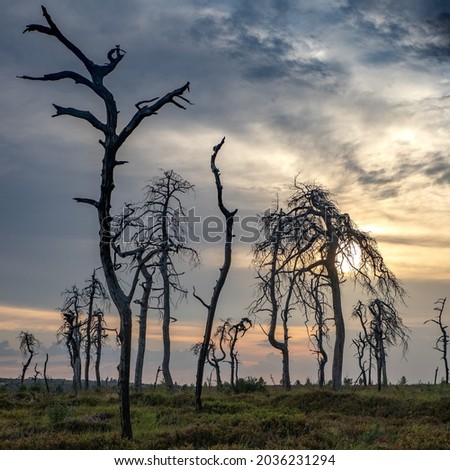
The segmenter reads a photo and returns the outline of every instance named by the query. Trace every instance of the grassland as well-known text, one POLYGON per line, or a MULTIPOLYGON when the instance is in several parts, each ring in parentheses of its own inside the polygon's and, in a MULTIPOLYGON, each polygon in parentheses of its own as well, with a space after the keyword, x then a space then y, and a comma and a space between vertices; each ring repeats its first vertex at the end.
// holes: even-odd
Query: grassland
POLYGON ((3 387, 0 391, 0 449, 284 449, 450 449, 450 387, 443 385, 405 385, 389 387, 381 392, 372 389, 357 387, 344 388, 340 393, 306 386, 295 387, 290 393, 274 387, 263 387, 260 391, 249 393, 236 393, 229 389, 222 390, 206 389, 204 396, 205 411, 199 414, 195 410, 193 389, 184 387, 173 395, 161 389, 149 389, 132 397, 132 414, 134 430, 134 440, 121 440, 118 412, 118 398, 115 389, 94 390, 80 393, 75 397, 68 392, 46 393, 43 389, 3 387))

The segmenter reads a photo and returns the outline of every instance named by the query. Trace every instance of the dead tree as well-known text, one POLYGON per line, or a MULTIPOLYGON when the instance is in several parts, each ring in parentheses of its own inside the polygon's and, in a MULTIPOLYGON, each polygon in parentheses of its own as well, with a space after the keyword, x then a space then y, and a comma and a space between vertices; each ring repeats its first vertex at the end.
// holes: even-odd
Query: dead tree
MULTIPOLYGON (((448 355, 449 335, 447 330, 449 325, 444 325, 442 318, 446 302, 446 298, 441 298, 436 301, 434 310, 437 312, 437 318, 428 320, 423 323, 425 324, 431 322, 437 324, 440 330, 441 335, 437 338, 434 349, 438 351, 442 354, 441 359, 444 363, 445 374, 444 379, 446 384, 450 383, 449 382, 449 372, 448 355)), ((436 383, 436 376, 435 381, 436 383)))
POLYGON ((94 317, 94 312, 98 310, 99 305, 96 304, 99 300, 102 304, 108 301, 108 295, 103 285, 96 275, 96 270, 94 269, 90 278, 86 280, 87 286, 83 289, 82 294, 87 300, 85 331, 84 340, 85 364, 85 389, 89 389, 89 378, 91 355, 92 341, 91 334, 94 317))
POLYGON ((374 239, 368 234, 358 229, 348 214, 342 213, 329 192, 316 185, 302 184, 294 180, 294 190, 288 201, 288 217, 297 219, 295 238, 300 242, 299 251, 303 259, 300 269, 304 272, 309 271, 312 276, 319 275, 326 279, 329 287, 335 330, 335 339, 332 369, 332 385, 334 390, 341 389, 345 338, 345 323, 342 303, 341 284, 345 279, 344 262, 351 268, 348 275, 367 292, 372 295, 378 295, 390 303, 397 298, 403 300, 405 295, 404 289, 393 273, 387 267, 374 239), (356 246, 361 254, 357 260, 354 255, 356 246), (305 244, 309 246, 305 251, 305 244))
POLYGON ((63 292, 65 297, 63 305, 60 309, 61 315, 63 322, 57 333, 58 341, 64 342, 67 348, 73 375, 72 385, 75 395, 81 390, 82 384, 82 366, 81 355, 83 340, 83 328, 85 324, 83 317, 83 311, 86 307, 85 300, 80 290, 75 285, 63 292))
POLYGON ((230 383, 232 387, 236 386, 238 379, 238 369, 239 365, 238 356, 238 352, 236 349, 237 341, 244 336, 249 329, 253 326, 252 322, 249 318, 245 317, 235 324, 228 322, 227 333, 228 337, 228 341, 230 364, 230 383))
POLYGON ((366 305, 359 301, 355 307, 352 315, 358 318, 362 327, 364 338, 370 346, 374 356, 376 364, 377 382, 378 390, 381 390, 382 386, 387 386, 388 382, 387 375, 387 348, 400 342, 403 348, 403 353, 405 356, 408 346, 409 337, 408 329, 403 323, 394 305, 379 299, 374 299, 366 305))
MULTIPOLYGON (((208 363, 213 366, 216 373, 216 383, 218 387, 222 387, 223 384, 220 371, 220 364, 225 360, 226 356, 225 347, 227 330, 226 326, 227 322, 225 320, 223 324, 218 326, 214 335, 216 341, 212 340, 211 345, 208 356, 208 363), (217 349, 219 352, 218 354, 217 349)), ((202 343, 199 343, 200 349, 202 343)))
POLYGON ((371 356, 371 352, 369 350, 369 366, 367 366, 367 360, 365 359, 366 351, 368 344, 366 337, 359 331, 358 337, 353 339, 352 343, 357 349, 356 355, 358 360, 358 364, 360 372, 360 374, 355 382, 361 384, 365 386, 371 384, 370 377, 371 364, 370 360, 371 356))
POLYGON ((38 353, 37 351, 40 347, 40 343, 33 334, 26 331, 22 331, 18 337, 20 341, 19 347, 23 355, 25 360, 22 364, 21 383, 22 384, 24 383, 26 372, 31 363, 33 359, 38 353))
POLYGON ((202 392, 205 362, 206 364, 210 344, 215 314, 217 309, 219 298, 226 281, 231 264, 232 258, 232 247, 234 218, 238 209, 231 211, 226 208, 223 201, 223 188, 219 169, 216 165, 216 158, 225 141, 224 137, 221 142, 213 148, 213 152, 210 163, 215 181, 217 193, 218 206, 226 222, 224 252, 224 258, 218 279, 213 289, 212 296, 208 305, 194 290, 193 296, 207 309, 207 315, 203 340, 198 359, 197 368, 195 398, 197 412, 203 410, 202 397, 202 392))
POLYGON ((103 83, 106 76, 113 72, 125 55, 125 51, 118 44, 107 53, 108 63, 101 65, 95 63, 89 58, 61 32, 45 8, 42 6, 42 13, 48 25, 28 24, 24 32, 37 32, 53 37, 74 54, 88 72, 87 76, 71 70, 66 70, 37 77, 24 75, 20 78, 31 80, 46 81, 72 80, 77 84, 83 85, 93 92, 104 104, 106 116, 105 123, 88 111, 54 105, 56 112, 54 116, 68 115, 87 122, 105 136, 99 142, 103 149, 100 191, 98 199, 79 197, 74 200, 93 206, 97 212, 99 228, 99 248, 101 261, 110 296, 119 313, 120 321, 120 329, 119 336, 121 344, 120 358, 118 367, 119 373, 120 415, 121 420, 122 438, 132 438, 132 427, 130 411, 130 373, 132 326, 132 314, 131 305, 138 280, 138 274, 131 280, 131 286, 125 287, 120 281, 115 269, 115 264, 113 259, 111 223, 111 208, 115 171, 117 167, 127 162, 117 159, 119 151, 129 137, 145 118, 156 115, 164 106, 171 103, 179 108, 186 109, 177 99, 190 103, 183 95, 189 88, 189 82, 162 97, 136 103, 137 110, 128 123, 119 132, 118 127, 118 109, 113 94, 103 83))
MULTIPOLYGON (((187 259, 191 267, 199 264, 198 252, 190 246, 184 232, 184 226, 179 223, 188 217, 181 198, 193 190, 194 186, 171 169, 154 178, 144 189, 146 194, 143 203, 127 204, 124 213, 117 220, 119 228, 116 239, 119 243, 114 244, 117 255, 123 258, 125 252, 128 258, 133 252, 133 258, 129 266, 131 270, 140 270, 144 278, 142 298, 137 301, 141 308, 139 324, 139 345, 145 342, 146 311, 150 308, 156 308, 160 312, 162 321, 163 350, 162 371, 166 387, 173 391, 174 385, 170 369, 171 344, 170 337, 170 324, 176 320, 172 315, 172 306, 185 297, 186 292, 181 283, 182 272, 177 264, 187 259), (153 307, 149 306, 150 302, 155 303, 153 307), (121 247, 124 243, 131 246, 121 247)), ((137 366, 138 382, 142 380, 141 360, 143 364, 143 348, 138 353, 137 366)))
MULTIPOLYGON (((220 364, 226 359, 227 355, 225 349, 229 341, 228 331, 232 325, 230 317, 217 327, 214 335, 214 339, 211 339, 209 344, 208 353, 206 357, 206 361, 213 369, 215 371, 217 387, 222 387, 223 384, 221 375, 220 364)), ((195 356, 199 355, 202 349, 203 343, 199 342, 194 344, 191 349, 195 356)))
POLYGON ((38 377, 43 375, 42 374, 38 369, 38 365, 36 362, 34 369, 34 378, 33 376, 34 385, 36 388, 38 377))
POLYGON ((175 265, 175 256, 189 255, 191 261, 194 265, 198 263, 198 255, 196 251, 188 246, 183 236, 179 231, 179 218, 185 216, 185 210, 179 197, 193 190, 193 185, 172 170, 164 171, 161 177, 154 178, 151 184, 146 187, 147 194, 144 209, 144 216, 151 219, 152 225, 148 238, 151 249, 158 251, 156 266, 159 272, 162 283, 161 295, 159 298, 162 316, 163 358, 161 366, 165 384, 169 390, 174 390, 174 385, 170 369, 171 346, 170 333, 170 326, 174 319, 171 313, 171 305, 173 301, 173 292, 180 294, 184 297, 186 293, 180 282, 180 274, 175 265))
POLYGON ((109 336, 109 332, 114 332, 116 340, 118 340, 118 333, 116 329, 108 327, 104 319, 104 314, 102 310, 97 309, 93 313, 91 328, 91 334, 92 346, 95 351, 95 367, 96 385, 99 389, 101 386, 101 372, 100 374, 103 346, 108 340, 109 336))
POLYGON ((266 212, 261 218, 260 229, 264 237, 253 246, 253 264, 256 270, 257 282, 256 298, 250 306, 251 313, 265 312, 269 313, 269 329, 266 333, 270 344, 281 352, 282 358, 282 377, 281 382, 284 388, 289 390, 291 386, 289 363, 289 342, 290 338, 288 324, 293 312, 298 308, 300 304, 306 305, 307 299, 315 297, 313 292, 305 292, 304 286, 309 282, 307 276, 315 267, 319 268, 314 248, 319 236, 314 223, 310 223, 306 217, 299 216, 293 211, 287 213, 277 206, 274 210, 266 212), (282 333, 276 333, 280 322, 282 333))
POLYGON ((260 228, 264 238, 253 245, 253 265, 256 272, 257 283, 256 292, 256 298, 249 307, 250 313, 254 315, 265 311, 269 316, 269 324, 268 331, 263 330, 267 337, 271 346, 280 351, 282 356, 282 376, 281 383, 288 391, 291 387, 289 357, 289 331, 288 324, 292 313, 299 301, 297 285, 300 273, 297 269, 299 258, 292 250, 292 219, 288 218, 283 210, 277 207, 276 209, 265 213, 260 220, 260 228), (278 334, 278 328, 281 321, 282 334, 278 334))

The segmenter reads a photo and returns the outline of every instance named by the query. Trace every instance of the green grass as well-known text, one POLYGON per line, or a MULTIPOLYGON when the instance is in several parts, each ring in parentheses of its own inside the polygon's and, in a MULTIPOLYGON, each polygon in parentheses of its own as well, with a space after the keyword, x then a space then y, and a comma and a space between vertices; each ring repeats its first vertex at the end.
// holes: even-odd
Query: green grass
POLYGON ((112 389, 84 392, 75 397, 67 393, 49 395, 41 391, 0 389, 0 449, 327 449, 450 449, 450 387, 443 385, 392 386, 380 392, 373 389, 346 388, 338 393, 313 387, 298 387, 287 393, 273 386, 257 392, 236 394, 229 390, 220 391, 206 388, 204 395, 204 412, 196 413, 194 405, 194 391, 189 388, 172 394, 160 389, 147 391, 132 396, 132 415, 134 440, 121 440, 117 393, 112 389))

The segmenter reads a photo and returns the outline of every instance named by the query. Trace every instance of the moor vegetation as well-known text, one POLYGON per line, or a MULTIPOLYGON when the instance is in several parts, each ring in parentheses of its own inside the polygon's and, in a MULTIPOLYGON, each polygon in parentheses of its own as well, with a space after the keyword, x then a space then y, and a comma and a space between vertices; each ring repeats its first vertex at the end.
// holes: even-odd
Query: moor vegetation
POLYGON ((111 389, 80 391, 77 396, 63 392, 51 395, 37 389, 23 387, 14 390, 3 387, 0 391, 0 449, 285 449, 447 449, 450 441, 450 390, 447 385, 404 385, 392 386, 380 392, 374 388, 345 386, 339 393, 315 386, 295 386, 288 392, 279 387, 269 387, 255 380, 241 379, 235 392, 225 386, 222 390, 206 387, 203 396, 203 413, 196 412, 194 399, 195 389, 186 387, 172 394, 163 388, 149 389, 131 395, 134 440, 123 440, 120 435, 117 411, 117 390, 111 389))

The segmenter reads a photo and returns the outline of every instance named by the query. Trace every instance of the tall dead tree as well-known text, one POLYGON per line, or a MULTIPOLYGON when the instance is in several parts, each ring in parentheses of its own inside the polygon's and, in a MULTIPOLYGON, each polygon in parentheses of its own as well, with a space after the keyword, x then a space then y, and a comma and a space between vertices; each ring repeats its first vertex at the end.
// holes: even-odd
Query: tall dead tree
POLYGON ((155 308, 161 313, 163 344, 162 371, 166 387, 170 390, 175 389, 170 369, 171 344, 170 335, 170 325, 176 320, 172 315, 172 306, 187 295, 181 283, 180 262, 189 261, 190 267, 198 265, 199 259, 197 251, 189 246, 181 222, 187 218, 187 213, 182 203, 182 197, 194 190, 194 186, 171 169, 153 178, 145 188, 145 200, 137 204, 127 204, 123 213, 117 220, 118 231, 114 248, 120 258, 133 256, 129 266, 131 270, 140 270, 144 278, 142 298, 136 301, 140 306, 139 331, 138 350, 135 387, 142 380, 143 348, 145 344, 145 331, 148 308, 155 308))
POLYGON ((289 331, 288 324, 291 313, 298 299, 295 295, 295 290, 298 274, 291 266, 290 248, 287 242, 286 233, 289 222, 283 210, 278 208, 268 212, 260 219, 261 232, 265 234, 264 239, 256 243, 253 247, 253 264, 256 271, 257 283, 257 296, 250 306, 250 312, 255 315, 262 312, 267 312, 269 316, 269 326, 268 331, 263 330, 267 336, 270 344, 282 354, 282 377, 281 382, 286 391, 291 388, 289 357, 289 331), (278 335, 278 328, 280 320, 282 333, 278 335))
POLYGON ((396 345, 399 341, 403 348, 403 354, 406 354, 409 338, 408 329, 403 323, 394 305, 379 299, 373 299, 366 305, 359 301, 355 307, 352 315, 359 319, 363 332, 363 337, 372 350, 376 365, 377 381, 378 391, 383 386, 387 386, 388 382, 387 375, 387 349, 391 346, 396 345))
POLYGON ((368 293, 383 298, 390 304, 396 299, 404 299, 405 291, 395 275, 388 269, 379 250, 375 239, 365 232, 359 230, 348 214, 342 213, 329 192, 317 185, 302 184, 295 180, 293 192, 288 201, 289 211, 286 216, 297 219, 295 238, 300 242, 299 250, 303 258, 301 272, 308 272, 313 276, 320 276, 326 279, 330 294, 330 303, 332 307, 335 330, 335 339, 332 368, 332 385, 334 390, 341 389, 345 338, 345 322, 342 302, 341 283, 345 280, 344 263, 350 268, 348 275, 368 293), (360 254, 357 260, 354 255, 357 246, 360 254), (310 245, 305 251, 305 242, 310 245))
POLYGON ((232 249, 234 217, 239 209, 231 211, 224 206, 223 197, 223 188, 219 169, 216 165, 216 158, 225 141, 224 137, 219 144, 213 147, 213 151, 210 162, 211 170, 214 176, 217 193, 218 206, 226 222, 224 252, 224 258, 218 279, 215 284, 209 304, 194 292, 193 295, 207 310, 207 315, 204 335, 198 358, 196 379, 195 400, 197 412, 203 410, 202 395, 204 369, 207 358, 210 345, 214 319, 220 295, 225 284, 231 264, 232 258, 232 249))
POLYGON ((23 355, 26 360, 22 363, 21 384, 23 384, 25 379, 26 372, 32 361, 34 357, 38 354, 37 350, 39 349, 40 343, 33 334, 26 331, 22 331, 19 336, 20 342, 19 347, 23 355))
POLYGON ((118 331, 114 328, 108 328, 104 318, 104 311, 97 309, 93 313, 93 317, 91 327, 91 336, 92 346, 95 351, 95 367, 96 385, 99 389, 101 386, 101 376, 100 369, 102 356, 103 346, 109 339, 109 332, 114 332, 116 340, 118 339, 118 331))
POLYGON ((170 324, 175 321, 171 313, 171 305, 173 301, 173 292, 180 294, 184 297, 186 293, 180 282, 180 275, 175 264, 175 256, 189 255, 193 264, 198 264, 198 253, 187 245, 182 233, 179 232, 179 218, 187 215, 179 197, 193 190, 193 185, 172 170, 162 172, 162 176, 154 178, 151 184, 146 187, 147 193, 144 208, 144 216, 152 220, 151 234, 148 238, 150 246, 158 251, 158 259, 156 265, 162 281, 162 288, 160 300, 162 316, 163 355, 161 367, 166 387, 170 390, 175 389, 170 369, 171 346, 170 331, 170 324))
MULTIPOLYGON (((437 318, 428 320, 423 323, 433 322, 438 325, 441 335, 437 338, 434 349, 440 352, 442 355, 441 359, 444 363, 445 376, 444 377, 445 383, 448 384, 449 382, 449 368, 448 357, 449 335, 447 330, 449 325, 444 325, 442 318, 447 298, 441 298, 436 301, 434 310, 437 312, 437 318)), ((436 383, 436 376, 435 381, 436 383)))
POLYGON ((96 333, 96 328, 92 328, 95 312, 98 311, 99 305, 96 304, 97 300, 103 304, 108 301, 108 295, 102 283, 96 275, 96 270, 94 269, 90 278, 86 280, 87 286, 83 289, 82 294, 87 300, 85 331, 84 343, 85 361, 85 389, 89 389, 89 379, 91 355, 92 343, 92 338, 91 333, 94 329, 96 333))
POLYGON ((171 103, 179 108, 186 109, 177 99, 190 103, 183 95, 189 88, 189 82, 162 97, 136 103, 137 110, 127 124, 119 132, 118 127, 118 109, 113 94, 103 83, 106 76, 113 72, 125 55, 125 51, 118 44, 107 53, 108 63, 101 65, 95 63, 89 58, 61 32, 45 8, 42 6, 42 13, 48 25, 28 24, 24 32, 37 32, 53 37, 75 55, 87 71, 88 77, 72 70, 66 70, 37 77, 24 75, 20 77, 29 80, 48 81, 71 80, 88 88, 101 100, 105 108, 106 118, 104 122, 95 116, 90 111, 54 105, 56 112, 54 116, 62 116, 67 115, 87 122, 104 135, 104 139, 99 141, 103 149, 100 191, 98 199, 79 197, 74 200, 93 206, 97 212, 99 228, 99 248, 101 261, 110 296, 119 313, 120 321, 119 337, 121 344, 120 357, 118 369, 119 373, 120 415, 121 420, 122 438, 132 438, 132 427, 130 409, 130 372, 132 328, 132 315, 131 304, 139 277, 139 273, 132 279, 131 286, 122 285, 116 272, 113 257, 111 223, 111 207, 114 182, 115 169, 126 162, 117 159, 118 152, 125 142, 145 118, 156 115, 164 106, 171 103))

